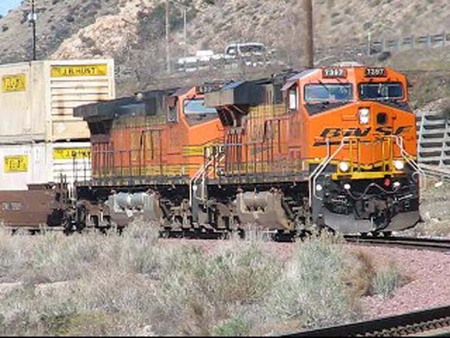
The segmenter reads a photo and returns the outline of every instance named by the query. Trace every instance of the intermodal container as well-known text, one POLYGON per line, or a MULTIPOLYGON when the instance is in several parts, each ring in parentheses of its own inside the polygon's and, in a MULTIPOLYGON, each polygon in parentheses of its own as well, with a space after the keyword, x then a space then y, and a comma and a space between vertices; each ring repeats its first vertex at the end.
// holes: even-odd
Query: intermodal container
POLYGON ((1 82, 0 99, 0 144, 19 144, 25 142, 51 142, 85 140, 89 140, 89 130, 86 123, 82 119, 73 116, 73 108, 82 105, 115 98, 114 59, 93 59, 91 60, 50 60, 0 65, 0 78, 1 82))
POLYGON ((41 142, 43 143, 29 143, 10 145, 0 145, 0 191, 5 190, 27 190, 28 185, 33 184, 46 184, 50 182, 59 182, 63 176, 69 184, 78 181, 86 181, 90 179, 91 175, 91 151, 89 142, 72 142, 50 143, 41 142))

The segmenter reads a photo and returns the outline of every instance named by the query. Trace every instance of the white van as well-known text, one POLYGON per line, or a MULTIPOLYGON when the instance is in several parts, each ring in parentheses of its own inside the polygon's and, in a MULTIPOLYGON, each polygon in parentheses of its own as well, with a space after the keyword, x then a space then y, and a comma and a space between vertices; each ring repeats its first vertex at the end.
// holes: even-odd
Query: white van
POLYGON ((249 42, 247 43, 237 43, 229 44, 225 49, 225 57, 234 59, 239 58, 243 60, 247 66, 252 66, 265 65, 269 64, 273 54, 275 50, 268 50, 264 44, 256 42, 249 42))
POLYGON ((267 49, 264 44, 255 42, 251 42, 247 43, 237 43, 229 44, 225 49, 225 55, 247 56, 256 55, 263 55, 269 53, 267 49))

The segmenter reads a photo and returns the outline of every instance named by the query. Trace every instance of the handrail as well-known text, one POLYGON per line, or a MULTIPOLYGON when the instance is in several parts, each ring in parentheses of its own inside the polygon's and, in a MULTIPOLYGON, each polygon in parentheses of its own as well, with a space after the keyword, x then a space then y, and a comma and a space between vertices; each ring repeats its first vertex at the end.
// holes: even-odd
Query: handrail
MULTIPOLYGON (((189 186, 189 201, 191 208, 193 204, 193 197, 194 197, 192 193, 195 182, 201 177, 202 177, 202 184, 204 184, 206 178, 205 175, 206 172, 212 163, 217 160, 217 164, 221 161, 224 156, 224 154, 219 152, 218 153, 214 155, 211 159, 198 170, 195 175, 191 178, 189 186)), ((204 193, 202 190, 202 199, 204 199, 204 193)))
POLYGON ((422 178, 423 179, 423 183, 420 188, 426 187, 426 176, 425 172, 421 169, 418 163, 412 159, 411 158, 412 156, 404 149, 403 144, 403 138, 397 135, 390 135, 388 136, 394 137, 395 140, 398 147, 399 147, 402 158, 404 158, 422 178))
MULTIPOLYGON (((323 171, 332 159, 338 154, 345 144, 345 140, 351 138, 347 136, 342 138, 340 146, 338 147, 334 153, 330 156, 325 157, 323 161, 318 165, 308 178, 309 186, 309 205, 311 208, 312 202, 312 198, 313 196, 317 198, 316 193, 316 184, 315 186, 316 179, 323 171), (312 179, 312 184, 311 182, 312 179)), ((327 154, 331 153, 330 152, 330 145, 327 140, 327 154)))
POLYGON ((424 172, 425 173, 429 176, 433 176, 442 180, 450 180, 450 170, 442 167, 436 166, 420 163, 419 165, 424 172))
MULTIPOLYGON (((345 141, 355 137, 346 136, 348 137, 343 137, 339 146, 331 156, 330 154, 329 144, 327 140, 327 155, 319 165, 315 169, 308 178, 309 186, 309 205, 311 208, 312 202, 312 198, 322 199, 316 195, 316 181, 319 175, 324 171, 326 167, 337 155, 342 149, 346 143, 345 141)), ((413 160, 411 155, 404 149, 403 142, 403 138, 397 135, 384 135, 382 139, 391 137, 395 139, 396 145, 399 147, 401 156, 419 175, 423 177, 424 186, 426 181, 426 176, 424 171, 420 167, 417 162, 413 160)))

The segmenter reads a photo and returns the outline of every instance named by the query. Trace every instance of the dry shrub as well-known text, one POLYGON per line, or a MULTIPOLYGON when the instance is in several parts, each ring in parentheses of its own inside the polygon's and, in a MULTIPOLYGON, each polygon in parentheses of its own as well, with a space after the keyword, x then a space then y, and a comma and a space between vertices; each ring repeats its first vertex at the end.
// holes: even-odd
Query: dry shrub
POLYGON ((199 284, 203 292, 216 302, 226 302, 252 303, 260 301, 271 287, 279 275, 280 271, 280 264, 274 261, 274 259, 262 251, 260 247, 251 243, 250 245, 241 245, 242 249, 237 245, 232 249, 219 254, 212 258, 205 267, 198 271, 199 284))
POLYGON ((213 332, 214 336, 233 336, 231 337, 240 336, 248 336, 250 332, 250 326, 248 322, 246 322, 240 318, 235 318, 225 321, 214 327, 213 332))
POLYGON ((183 247, 162 258, 164 262, 161 266, 161 283, 157 293, 160 317, 164 317, 163 325, 154 327, 158 333, 165 334, 164 330, 168 329, 167 324, 172 323, 172 328, 177 327, 177 331, 185 335, 200 335, 211 334, 215 330, 220 333, 222 329, 228 331, 234 328, 238 331, 249 324, 242 318, 237 322, 233 319, 236 313, 244 312, 245 306, 260 303, 272 289, 281 271, 281 263, 271 257, 260 248, 257 244, 250 242, 233 241, 231 244, 209 256, 205 255, 199 248, 183 247))
POLYGON ((412 277, 402 271, 391 261, 376 268, 372 256, 366 250, 360 249, 355 249, 350 251, 350 255, 348 256, 346 261, 348 265, 344 276, 344 280, 350 290, 355 302, 363 296, 369 296, 379 294, 385 297, 392 295, 396 288, 400 287, 412 281, 412 277))
POLYGON ((310 239, 296 245, 295 255, 287 266, 287 270, 281 277, 267 300, 267 309, 273 318, 277 318, 282 320, 299 319, 306 328, 322 327, 351 321, 358 317, 354 303, 342 278, 346 270, 343 251, 339 239, 323 233, 320 237, 310 239))
POLYGON ((86 270, 93 266, 97 261, 101 251, 101 246, 98 245, 97 236, 85 236, 77 234, 69 238, 60 233, 51 232, 37 237, 32 248, 32 254, 23 268, 23 280, 27 283, 33 284, 48 283, 78 279, 84 274, 86 270))
POLYGON ((450 99, 446 98, 445 98, 441 100, 440 107, 441 112, 444 118, 449 119, 450 119, 450 99))
POLYGON ((88 274, 81 280, 77 282, 77 293, 79 296, 79 300, 83 303, 83 307, 93 311, 100 310, 109 313, 136 314, 150 312, 153 308, 153 303, 155 302, 154 293, 155 286, 154 281, 131 274, 120 272, 112 272, 103 270, 101 271, 93 271, 88 274))
POLYGON ((404 234, 416 237, 450 237, 450 220, 442 221, 431 219, 432 220, 427 220, 404 232, 404 234))
POLYGON ((303 326, 301 321, 297 319, 281 320, 273 320, 269 321, 262 319, 254 324, 249 334, 251 336, 269 336, 285 334, 290 334, 294 332, 298 332, 302 330, 303 326))
POLYGON ((360 249, 350 250, 350 255, 347 256, 347 263, 348 265, 345 273, 343 279, 346 284, 349 288, 351 293, 356 302, 360 297, 369 295, 371 291, 371 287, 372 281, 375 275, 375 269, 373 263, 373 258, 365 251, 360 249))
MULTIPOLYGON (((420 207, 420 211, 423 221, 412 228, 402 232, 403 235, 414 236, 414 237, 421 236, 433 236, 446 237, 450 236, 450 209, 448 208, 449 198, 448 193, 450 186, 449 182, 444 181, 442 186, 434 186, 434 184, 428 184, 426 189, 422 192, 422 201, 420 207)), ((434 182, 427 177, 428 183, 438 183, 439 181, 434 182)))
POLYGON ((114 327, 117 320, 116 316, 98 311, 91 312, 86 312, 78 314, 68 315, 43 316, 40 321, 38 331, 39 331, 48 336, 105 336, 111 331, 111 327, 114 327))
POLYGON ((393 262, 389 262, 389 263, 382 267, 378 270, 373 278, 371 285, 372 293, 374 294, 383 296, 385 298, 391 297, 395 290, 396 289, 405 285, 412 281, 412 277, 399 269, 393 262))

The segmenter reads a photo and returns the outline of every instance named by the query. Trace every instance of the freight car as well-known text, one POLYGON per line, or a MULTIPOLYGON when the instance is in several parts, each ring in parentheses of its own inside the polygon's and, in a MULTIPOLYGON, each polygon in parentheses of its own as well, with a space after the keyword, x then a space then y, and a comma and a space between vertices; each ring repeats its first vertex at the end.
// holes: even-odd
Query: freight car
POLYGON ((92 179, 77 182, 75 199, 65 225, 80 230, 87 226, 102 228, 123 227, 139 217, 170 231, 230 232, 243 229, 247 223, 275 233, 293 235, 308 231, 313 227, 326 228, 343 233, 387 233, 412 227, 419 221, 419 168, 416 162, 416 141, 415 116, 408 104, 407 80, 405 76, 388 68, 341 65, 294 72, 284 72, 262 80, 210 84, 188 88, 180 88, 139 93, 132 97, 78 107, 73 114, 87 121, 91 133, 92 179))

